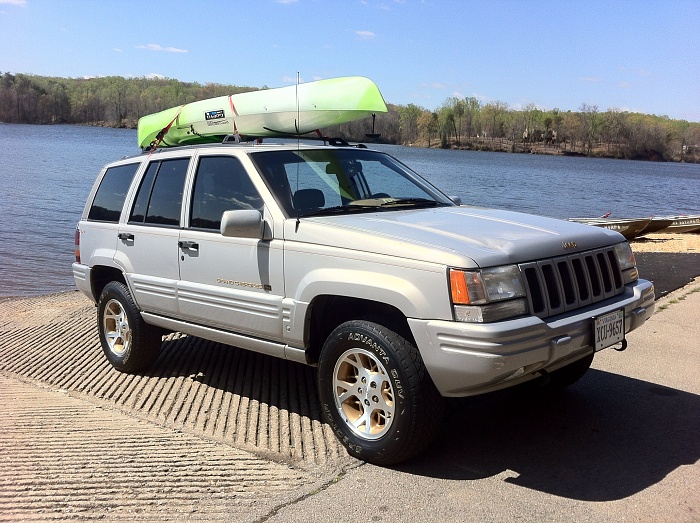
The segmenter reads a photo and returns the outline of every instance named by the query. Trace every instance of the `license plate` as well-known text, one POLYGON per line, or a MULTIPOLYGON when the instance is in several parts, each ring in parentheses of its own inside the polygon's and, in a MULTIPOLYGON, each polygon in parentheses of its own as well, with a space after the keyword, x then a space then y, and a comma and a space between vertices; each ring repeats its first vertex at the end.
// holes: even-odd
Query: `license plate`
POLYGON ((613 312, 594 318, 594 329, 595 351, 599 351, 624 340, 625 336, 624 321, 624 310, 618 310, 613 312))

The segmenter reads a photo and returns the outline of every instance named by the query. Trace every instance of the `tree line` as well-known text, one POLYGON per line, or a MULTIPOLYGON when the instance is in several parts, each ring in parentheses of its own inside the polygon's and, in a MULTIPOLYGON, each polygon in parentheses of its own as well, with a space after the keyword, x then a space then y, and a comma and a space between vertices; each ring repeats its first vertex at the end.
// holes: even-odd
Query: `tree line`
POLYGON ((100 125, 118 127, 135 127, 139 117, 172 107, 207 98, 240 93, 257 89, 229 85, 189 83, 167 78, 126 78, 117 76, 89 78, 61 78, 5 73, 0 75, 0 121, 8 123, 100 125))
MULTIPOLYGON (((620 158, 700 162, 700 123, 614 109, 602 111, 595 105, 582 104, 577 111, 555 109, 545 110, 531 104, 523 108, 512 108, 500 101, 485 103, 474 97, 450 97, 434 112, 414 104, 402 105, 387 104, 390 112, 376 115, 376 121, 367 119, 325 129, 324 134, 362 142, 368 133, 381 133, 381 142, 429 147, 613 157, 620 158)), ((92 78, 61 78, 22 74, 0 73, 0 122, 15 123, 96 125, 133 128, 141 116, 201 99, 257 90, 253 87, 185 82, 166 78, 126 78, 117 76, 92 78)))
MULTIPOLYGON (((391 106, 388 114, 376 116, 377 127, 386 142, 418 146, 495 151, 574 155, 662 161, 700 162, 700 123, 614 109, 601 112, 596 105, 582 104, 578 111, 544 110, 530 104, 523 109, 509 108, 508 104, 499 101, 484 103, 474 97, 447 99, 435 112, 412 104, 405 106, 391 106)), ((368 122, 353 122, 337 127, 338 134, 355 139, 367 130, 368 122)))

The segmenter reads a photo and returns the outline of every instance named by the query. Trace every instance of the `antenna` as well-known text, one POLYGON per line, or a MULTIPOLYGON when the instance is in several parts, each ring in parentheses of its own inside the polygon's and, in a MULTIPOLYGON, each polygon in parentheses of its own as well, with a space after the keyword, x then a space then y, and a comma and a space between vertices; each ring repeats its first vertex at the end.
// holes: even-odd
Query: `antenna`
MULTIPOLYGON (((300 74, 297 70, 297 80, 295 90, 297 117, 295 120, 295 128, 297 136, 297 151, 296 174, 296 191, 300 190, 299 189, 299 179, 300 165, 299 165, 301 157, 300 156, 300 136, 299 132, 300 128, 300 115, 299 96, 298 91, 300 79, 300 74)), ((300 212, 297 208, 297 217, 295 229, 295 233, 298 230, 300 223, 300 212)))
POLYGON ((300 110, 298 90, 300 81, 300 74, 301 73, 297 72, 297 79, 295 91, 296 100, 297 118, 295 121, 295 126, 297 135, 299 135, 300 129, 300 110))

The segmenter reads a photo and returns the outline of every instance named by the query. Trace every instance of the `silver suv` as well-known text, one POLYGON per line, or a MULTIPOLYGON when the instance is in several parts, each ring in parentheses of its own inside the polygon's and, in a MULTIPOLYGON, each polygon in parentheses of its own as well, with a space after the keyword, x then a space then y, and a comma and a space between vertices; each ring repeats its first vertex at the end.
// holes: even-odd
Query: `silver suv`
POLYGON ((610 230, 531 215, 460 205, 389 155, 365 148, 340 145, 217 144, 160 150, 110 163, 98 175, 76 231, 76 261, 72 267, 77 287, 97 304, 99 334, 104 353, 116 370, 140 372, 156 360, 164 332, 177 331, 318 367, 318 386, 323 415, 352 455, 375 464, 393 464, 422 451, 439 428, 445 397, 476 395, 536 379, 551 390, 571 385, 587 371, 597 350, 626 347, 625 334, 642 325, 654 310, 653 284, 639 278, 632 251, 621 235, 610 230))

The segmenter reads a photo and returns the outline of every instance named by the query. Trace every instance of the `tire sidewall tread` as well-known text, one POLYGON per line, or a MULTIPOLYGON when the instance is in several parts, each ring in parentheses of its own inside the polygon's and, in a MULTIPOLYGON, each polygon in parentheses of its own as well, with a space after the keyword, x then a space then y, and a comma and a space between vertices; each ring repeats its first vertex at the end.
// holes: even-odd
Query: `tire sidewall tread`
POLYGON ((382 465, 394 464, 407 459, 422 451, 433 439, 441 425, 443 400, 428 375, 419 352, 413 344, 390 329, 379 324, 364 320, 354 320, 345 323, 336 328, 327 339, 319 360, 318 384, 322 410, 325 419, 336 435, 352 455, 362 460, 382 465), (333 392, 334 369, 338 358, 349 348, 361 348, 369 351, 382 362, 394 389, 395 415, 387 434, 376 440, 366 440, 355 434, 346 425, 336 407, 333 392))
POLYGON ((101 346, 108 360, 113 367, 121 372, 134 373, 143 370, 152 364, 158 357, 162 341, 160 333, 157 329, 145 323, 135 302, 127 286, 121 282, 113 281, 105 286, 98 301, 97 314, 98 329, 101 346), (111 299, 119 302, 126 313, 131 333, 131 344, 123 354, 116 354, 110 349, 105 336, 103 316, 106 305, 111 299))

